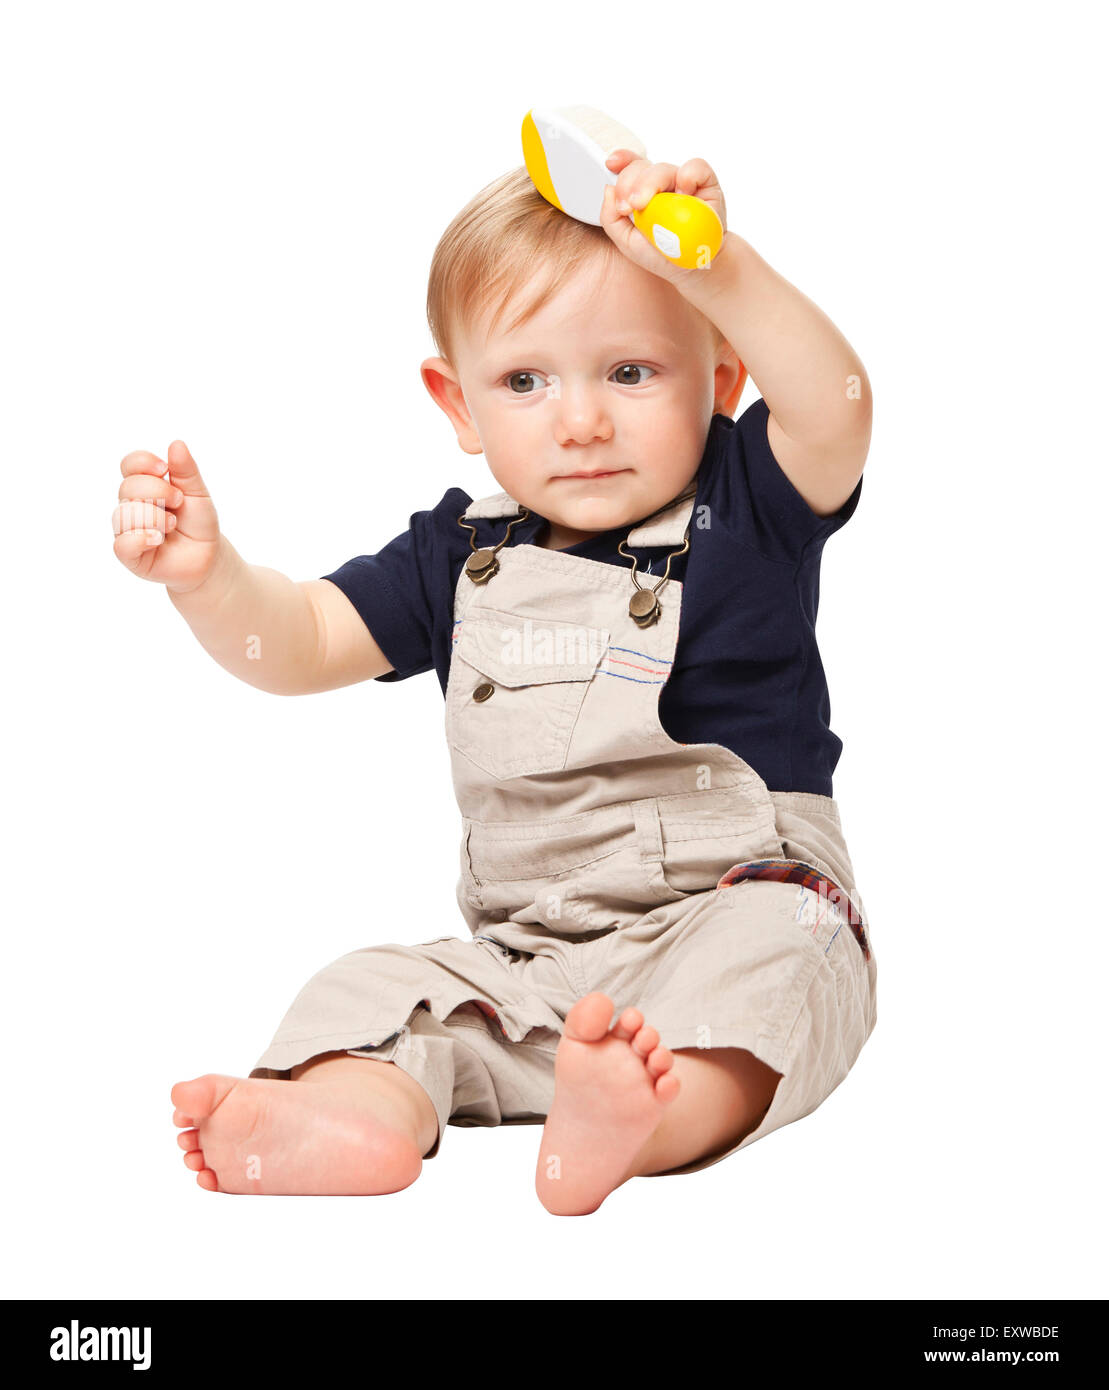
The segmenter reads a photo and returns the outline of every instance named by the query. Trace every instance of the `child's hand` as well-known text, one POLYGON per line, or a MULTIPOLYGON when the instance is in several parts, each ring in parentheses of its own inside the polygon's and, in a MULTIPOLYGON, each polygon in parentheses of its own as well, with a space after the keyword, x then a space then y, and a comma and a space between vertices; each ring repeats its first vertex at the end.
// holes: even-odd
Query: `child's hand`
POLYGON ((146 451, 136 451, 123 458, 120 467, 124 477, 119 489, 119 504, 113 512, 114 548, 117 558, 135 575, 164 584, 173 592, 186 592, 201 585, 211 572, 218 558, 220 533, 217 512, 188 449, 180 440, 170 445, 168 465, 146 451))
POLYGON ((690 276, 704 278, 712 268, 685 268, 675 265, 642 234, 631 219, 631 209, 642 210, 657 192, 673 192, 695 195, 715 211, 727 233, 725 201, 715 174, 705 160, 696 157, 679 167, 671 164, 654 164, 625 149, 612 151, 605 163, 618 176, 616 184, 606 187, 601 212, 601 223, 608 235, 632 262, 681 288, 690 283, 690 276), (627 204, 626 212, 619 211, 622 204, 627 204))

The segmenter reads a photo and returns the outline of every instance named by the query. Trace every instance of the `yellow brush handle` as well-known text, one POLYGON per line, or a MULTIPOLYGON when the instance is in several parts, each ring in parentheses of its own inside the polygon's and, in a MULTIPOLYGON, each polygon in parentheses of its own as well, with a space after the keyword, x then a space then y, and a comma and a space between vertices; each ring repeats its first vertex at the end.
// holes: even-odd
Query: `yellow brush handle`
POLYGON ((668 192, 662 192, 655 195, 643 210, 632 210, 632 220, 641 233, 675 264, 688 268, 703 268, 708 266, 721 247, 724 234, 722 224, 717 214, 707 203, 691 195, 668 192))

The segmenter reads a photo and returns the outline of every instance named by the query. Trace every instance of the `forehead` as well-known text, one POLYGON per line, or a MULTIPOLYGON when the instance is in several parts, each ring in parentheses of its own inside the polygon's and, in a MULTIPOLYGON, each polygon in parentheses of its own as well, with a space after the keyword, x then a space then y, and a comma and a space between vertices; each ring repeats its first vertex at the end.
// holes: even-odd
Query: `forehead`
POLYGON ((535 348, 555 337, 562 341, 583 339, 599 351, 619 351, 632 342, 641 349, 678 350, 688 346, 694 318, 689 305, 672 285, 622 259, 608 266, 603 261, 584 268, 552 291, 549 299, 522 322, 511 325, 545 282, 538 278, 517 290, 494 321, 491 309, 465 332, 470 353, 480 356, 535 348))

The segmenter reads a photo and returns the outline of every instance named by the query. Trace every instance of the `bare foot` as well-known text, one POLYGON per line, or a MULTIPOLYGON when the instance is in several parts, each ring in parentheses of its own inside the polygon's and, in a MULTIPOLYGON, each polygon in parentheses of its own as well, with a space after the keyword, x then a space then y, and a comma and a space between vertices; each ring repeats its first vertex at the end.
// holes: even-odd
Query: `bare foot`
POLYGON ((210 1074, 171 1087, 175 1125, 187 1128, 178 1138, 186 1166, 196 1173, 198 1185, 208 1190, 232 1193, 360 1195, 392 1193, 413 1183, 423 1166, 411 1114, 402 1100, 350 1079, 310 1084, 284 1080, 246 1079, 210 1074))
POLYGON ((569 1011, 555 1060, 555 1095, 544 1128, 536 1174, 536 1191, 545 1208, 553 1214, 572 1215, 593 1213, 609 1194, 631 1176, 628 1170, 680 1090, 679 1078, 672 1073, 673 1053, 660 1045, 657 1030, 644 1024, 642 1013, 632 1007, 623 1012, 612 1031, 608 1031, 615 1004, 604 994, 596 991, 580 999, 569 1011))

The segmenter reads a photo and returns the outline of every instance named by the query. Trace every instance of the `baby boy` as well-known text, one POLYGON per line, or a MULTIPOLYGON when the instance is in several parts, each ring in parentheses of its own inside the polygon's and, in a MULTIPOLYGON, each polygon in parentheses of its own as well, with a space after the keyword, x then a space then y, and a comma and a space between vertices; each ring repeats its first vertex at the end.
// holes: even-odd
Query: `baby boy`
POLYGON ((172 1087, 179 1146, 203 1189, 235 1193, 380 1194, 409 1186, 438 1149, 445 1125, 543 1124, 534 1186, 548 1212, 588 1214, 631 1177, 698 1171, 815 1109, 847 1074, 876 1023, 876 967, 830 780, 840 752, 815 635, 821 546, 856 509, 871 430, 871 391, 862 363, 829 319, 732 231, 709 266, 679 269, 639 233, 629 215, 661 190, 697 195, 726 222, 723 192, 705 160, 656 165, 617 151, 598 229, 546 204, 522 168, 486 187, 445 231, 432 262, 427 315, 439 354, 422 363, 422 379, 467 453, 483 453, 499 490, 476 501, 455 487, 378 553, 354 558, 326 577, 301 583, 244 561, 221 533, 213 503, 188 448, 175 440, 165 462, 144 450, 125 456, 114 523, 116 556, 136 575, 160 583, 213 659, 246 682, 276 694, 302 694, 436 670, 446 697, 446 733, 463 828, 458 905, 470 935, 352 950, 308 981, 249 1078, 208 1074, 172 1087), (748 371, 762 396, 733 420, 748 371))

